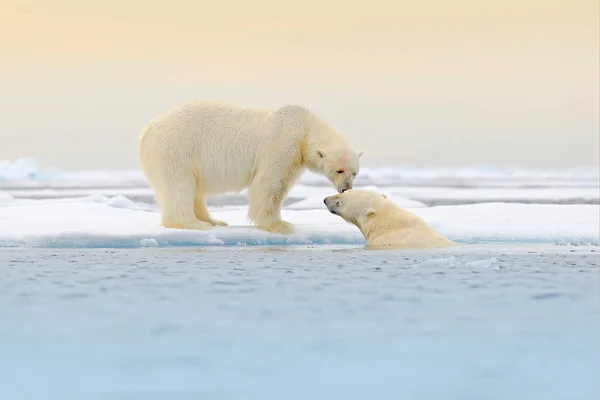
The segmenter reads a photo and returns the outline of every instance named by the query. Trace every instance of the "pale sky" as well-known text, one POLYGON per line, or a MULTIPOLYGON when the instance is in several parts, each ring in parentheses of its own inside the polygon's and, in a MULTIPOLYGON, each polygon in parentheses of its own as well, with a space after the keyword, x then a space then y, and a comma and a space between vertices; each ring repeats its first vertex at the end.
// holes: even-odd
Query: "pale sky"
POLYGON ((137 138, 147 121, 178 103, 190 99, 216 99, 250 106, 275 107, 292 103, 307 106, 345 134, 364 152, 363 165, 401 164, 419 166, 466 166, 474 164, 539 167, 598 166, 599 162, 599 0, 388 0, 352 1, 343 0, 254 0, 250 1, 156 0, 0 0, 0 160, 26 156, 62 168, 137 168, 137 138))

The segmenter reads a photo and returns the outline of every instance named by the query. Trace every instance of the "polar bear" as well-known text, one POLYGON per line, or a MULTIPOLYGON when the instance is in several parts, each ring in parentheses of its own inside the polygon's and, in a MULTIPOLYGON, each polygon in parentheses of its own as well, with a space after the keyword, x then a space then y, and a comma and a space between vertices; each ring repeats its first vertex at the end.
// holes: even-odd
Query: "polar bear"
POLYGON ((438 248, 457 245, 456 243, 442 236, 419 217, 398 206, 384 195, 370 190, 352 189, 339 194, 326 197, 323 202, 331 213, 339 216, 348 222, 358 227, 367 241, 367 246, 374 248, 388 247, 417 248, 438 248))
POLYGON ((258 228, 275 233, 289 234, 294 231, 293 225, 281 219, 281 207, 288 191, 306 169, 328 178, 339 193, 352 188, 353 182, 359 171, 359 159, 363 153, 355 151, 345 137, 312 112, 298 105, 288 105, 274 110, 244 107, 215 101, 194 100, 183 103, 150 121, 140 133, 139 149, 140 165, 160 207, 163 227, 184 229, 207 230, 217 225, 226 226, 226 222, 213 219, 209 214, 205 201, 206 196, 249 189, 249 218, 258 228))

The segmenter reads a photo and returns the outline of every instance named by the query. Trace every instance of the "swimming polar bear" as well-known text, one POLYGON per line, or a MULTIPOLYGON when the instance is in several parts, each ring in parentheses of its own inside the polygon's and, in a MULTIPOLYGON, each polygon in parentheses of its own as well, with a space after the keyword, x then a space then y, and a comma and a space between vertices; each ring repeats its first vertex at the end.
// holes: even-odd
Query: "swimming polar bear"
POLYGON ((352 189, 339 194, 326 197, 324 203, 330 212, 341 217, 346 221, 358 227, 367 241, 367 246, 375 248, 388 247, 418 248, 422 249, 431 248, 438 248, 457 245, 456 243, 444 237, 432 228, 421 218, 398 206, 384 195, 370 190, 352 189))

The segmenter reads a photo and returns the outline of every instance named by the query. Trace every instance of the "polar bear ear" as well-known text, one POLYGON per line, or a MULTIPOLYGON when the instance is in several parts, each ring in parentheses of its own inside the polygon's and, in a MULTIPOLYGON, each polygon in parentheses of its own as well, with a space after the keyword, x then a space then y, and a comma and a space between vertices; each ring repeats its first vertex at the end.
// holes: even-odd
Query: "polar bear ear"
POLYGON ((359 160, 363 154, 363 151, 358 151, 357 153, 359 160))
POLYGON ((321 150, 317 150, 317 154, 322 158, 325 156, 324 152, 321 150))
POLYGON ((387 199, 387 196, 385 194, 381 194, 381 196, 385 199, 387 199))
POLYGON ((374 209, 369 209, 366 214, 367 217, 370 218, 375 216, 376 214, 376 210, 374 209))

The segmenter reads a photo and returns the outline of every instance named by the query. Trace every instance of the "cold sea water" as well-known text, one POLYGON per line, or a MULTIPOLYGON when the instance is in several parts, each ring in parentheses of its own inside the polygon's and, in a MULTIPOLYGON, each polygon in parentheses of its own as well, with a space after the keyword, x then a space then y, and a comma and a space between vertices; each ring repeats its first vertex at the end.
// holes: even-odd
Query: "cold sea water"
POLYGON ((77 249, 2 248, 0 256, 0 399, 542 399, 600 399, 600 315, 598 246, 514 245, 469 245, 439 251, 366 251, 360 246, 301 246, 217 248, 77 249))
MULTIPOLYGON (((50 226, 43 213, 31 220, 17 205, 29 203, 31 212, 54 204, 55 199, 91 195, 122 196, 151 209, 152 196, 139 174, 41 171, 33 161, 0 164, 0 195, 4 195, 2 234, 5 245, 0 246, 0 400, 169 399, 346 400, 355 399, 592 400, 600 399, 600 276, 598 239, 587 245, 560 245, 550 242, 473 244, 433 251, 367 251, 360 245, 211 246, 119 248, 119 220, 113 219, 102 225, 111 232, 111 247, 92 240, 54 242, 55 232, 88 229, 89 222, 68 221, 67 227, 50 226), (22 241, 20 234, 44 231, 44 241, 22 241), (64 243, 87 243, 85 248, 64 247, 64 243)), ((425 206, 502 202, 561 204, 598 204, 598 172, 501 171, 485 169, 451 171, 394 169, 360 172, 359 184, 391 188, 425 206)), ((565 217, 572 232, 589 231, 592 218, 565 217)), ((223 197, 209 201, 211 207, 245 205, 244 197, 223 197)), ((314 183, 306 178, 297 193, 305 197, 314 183)), ((144 215, 115 210, 134 224, 144 215)), ((530 222, 544 219, 531 219, 525 228, 546 233, 530 222)), ((496 228, 477 222, 478 231, 496 228)), ((290 195, 286 204, 302 199, 290 195)))

